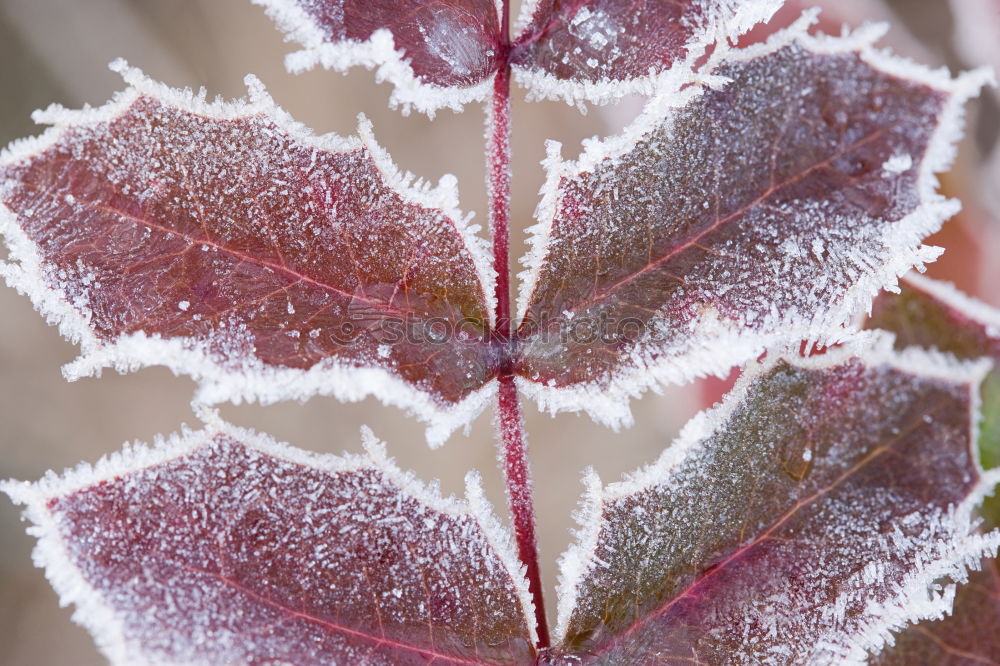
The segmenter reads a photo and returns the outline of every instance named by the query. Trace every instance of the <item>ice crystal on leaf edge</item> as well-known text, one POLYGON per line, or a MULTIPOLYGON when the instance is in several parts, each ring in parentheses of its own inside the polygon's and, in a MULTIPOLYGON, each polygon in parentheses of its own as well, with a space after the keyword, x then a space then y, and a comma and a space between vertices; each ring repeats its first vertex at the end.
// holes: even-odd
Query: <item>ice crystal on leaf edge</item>
MULTIPOLYGON (((646 76, 622 79, 603 78, 597 81, 562 80, 547 72, 527 66, 513 66, 514 80, 527 91, 527 100, 542 100, 563 101, 585 112, 587 103, 598 105, 611 104, 628 95, 652 96, 665 87, 677 89, 675 81, 679 78, 692 84, 700 79, 695 71, 709 46, 715 46, 711 61, 719 61, 731 48, 730 43, 757 24, 769 20, 782 5, 785 0, 755 0, 751 2, 716 3, 712 14, 702 19, 701 24, 684 47, 688 54, 665 70, 657 72, 652 66, 646 76)), ((528 0, 523 3, 514 27, 515 43, 523 38, 543 0, 528 0)))
MULTIPOLYGON (((675 470, 681 470, 686 462, 706 454, 712 436, 722 430, 736 411, 745 405, 754 383, 782 363, 802 370, 824 370, 857 358, 868 368, 883 366, 925 378, 968 384, 972 394, 970 421, 972 456, 981 479, 960 506, 954 507, 944 519, 951 522, 960 538, 956 544, 944 544, 939 558, 926 561, 919 570, 910 572, 891 598, 867 605, 866 612, 870 615, 859 633, 837 638, 835 628, 820 647, 836 653, 848 645, 848 653, 839 655, 837 663, 865 664, 868 656, 893 645, 893 633, 921 621, 939 619, 951 613, 956 585, 966 582, 969 570, 978 570, 984 557, 994 557, 1000 544, 1000 529, 985 535, 975 532, 981 522, 975 512, 985 497, 993 494, 1000 479, 1000 468, 983 471, 977 451, 980 403, 979 384, 993 366, 988 360, 961 361, 949 354, 915 348, 893 351, 894 335, 881 331, 864 333, 840 347, 814 358, 803 358, 796 353, 774 354, 747 367, 723 402, 694 416, 656 461, 624 475, 623 480, 605 485, 591 467, 584 472, 583 480, 584 492, 574 516, 578 525, 571 545, 558 560, 557 617, 553 638, 555 646, 565 642, 582 587, 589 573, 604 565, 596 556, 603 527, 611 527, 604 517, 604 507, 647 491, 671 488, 675 470)), ((729 656, 739 662, 737 653, 729 656)))
POLYGON ((386 453, 384 444, 365 426, 360 430, 365 454, 315 454, 278 442, 269 436, 225 423, 214 410, 203 408, 198 411, 205 427, 200 430, 183 429, 179 434, 157 438, 151 446, 139 442, 126 444, 122 450, 103 457, 95 464, 82 463, 60 475, 51 471, 35 483, 10 480, 0 482, 0 491, 5 493, 17 504, 25 506, 23 517, 32 524, 27 533, 39 539, 32 554, 35 565, 42 569, 58 595, 61 606, 75 605, 73 620, 91 632, 97 646, 113 665, 135 664, 136 654, 143 654, 143 645, 129 638, 124 611, 117 611, 108 604, 71 559, 56 517, 48 507, 53 500, 177 460, 208 446, 217 435, 227 436, 253 452, 330 475, 367 470, 376 472, 404 496, 442 515, 471 519, 478 527, 487 543, 506 571, 520 605, 532 644, 537 642, 533 603, 524 574, 525 568, 518 558, 511 533, 497 518, 484 494, 480 474, 472 470, 465 477, 465 500, 441 495, 437 483, 425 484, 411 473, 400 470, 386 453))
MULTIPOLYGON (((343 73, 357 65, 376 71, 376 82, 386 81, 394 86, 389 103, 393 108, 400 107, 405 116, 412 108, 433 118, 437 110, 448 108, 457 112, 462 110, 466 103, 485 101, 492 89, 493 74, 477 84, 466 87, 446 87, 423 82, 417 77, 401 49, 397 49, 392 32, 385 28, 377 29, 366 41, 346 40, 335 43, 329 42, 314 19, 302 7, 298 0, 251 0, 255 4, 261 6, 289 40, 297 41, 304 49, 286 56, 286 67, 290 73, 302 73, 318 65, 343 73)), ((495 0, 494 7, 499 18, 501 9, 500 0, 495 0)))
MULTIPOLYGON (((546 176, 536 214, 537 223, 528 229, 528 252, 523 256, 515 321, 524 321, 550 248, 563 182, 589 173, 599 166, 612 165, 658 127, 669 125, 672 116, 710 89, 724 87, 728 80, 713 73, 721 64, 753 60, 796 44, 813 54, 844 54, 857 52, 864 63, 878 71, 946 93, 947 100, 925 156, 919 165, 918 190, 920 204, 883 237, 885 248, 901 248, 889 262, 875 270, 868 269, 835 305, 818 304, 813 317, 793 320, 771 316, 777 324, 760 328, 798 332, 811 345, 832 345, 848 340, 856 333, 856 315, 869 308, 873 299, 881 290, 896 291, 899 278, 913 268, 922 271, 944 251, 940 248, 922 245, 921 241, 961 209, 960 201, 943 198, 937 191, 939 174, 951 167, 962 132, 966 104, 985 86, 996 82, 988 67, 970 71, 954 79, 945 68, 933 70, 874 46, 889 27, 885 24, 869 24, 841 36, 811 35, 807 30, 817 21, 819 10, 809 10, 790 27, 772 36, 766 43, 724 52, 693 79, 673 69, 658 81, 656 91, 639 117, 617 136, 585 141, 581 155, 574 161, 563 161, 559 142, 547 143, 546 176)), ((680 359, 670 356, 657 361, 636 353, 616 370, 607 384, 596 382, 568 387, 552 387, 517 376, 518 388, 545 412, 584 411, 596 421, 617 430, 634 423, 628 403, 645 392, 711 375, 725 376, 731 368, 759 355, 767 349, 791 343, 788 336, 765 332, 751 337, 743 327, 715 326, 711 348, 696 348, 680 359)))
MULTIPOLYGON (((289 40, 299 43, 303 49, 287 56, 286 67, 291 73, 300 73, 318 66, 344 73, 355 65, 375 70, 377 82, 388 81, 393 87, 389 105, 401 108, 405 115, 414 109, 431 117, 443 107, 461 112, 465 104, 484 101, 491 93, 495 72, 490 72, 481 82, 466 86, 447 86, 421 81, 402 48, 398 48, 390 28, 379 28, 363 41, 345 38, 335 41, 327 37, 316 19, 303 8, 301 0, 253 0, 254 4, 261 6, 289 40)), ((692 10, 707 10, 709 15, 698 17, 696 29, 684 46, 686 57, 672 63, 666 71, 658 71, 651 65, 648 73, 642 76, 617 79, 605 77, 595 81, 562 80, 541 69, 524 64, 513 64, 514 81, 527 90, 529 100, 562 100, 585 111, 586 103, 605 105, 631 94, 649 95, 657 88, 657 82, 669 72, 686 72, 689 77, 708 47, 715 45, 717 55, 729 48, 730 43, 755 25, 770 18, 782 4, 780 0, 758 0, 749 3, 726 0, 714 3, 692 3, 692 10)), ((529 25, 540 7, 540 0, 523 3, 514 27, 512 43, 517 44, 526 37, 529 25)), ((498 21, 502 10, 500 0, 493 2, 498 21)))
MULTIPOLYGON (((16 215, 0 202, 0 229, 10 248, 10 259, 0 265, 0 273, 10 286, 29 297, 37 310, 69 340, 81 346, 81 357, 64 367, 64 374, 70 381, 86 376, 100 376, 101 369, 110 367, 122 372, 163 364, 177 374, 190 375, 199 385, 195 403, 214 404, 225 401, 269 404, 283 400, 305 400, 316 395, 331 395, 342 401, 359 401, 372 394, 386 404, 409 410, 427 424, 427 442, 433 447, 439 446, 457 429, 467 425, 487 406, 497 387, 492 380, 453 406, 441 407, 430 395, 380 367, 354 367, 329 359, 306 370, 268 366, 256 360, 252 367, 229 370, 214 360, 207 346, 138 333, 123 335, 109 345, 101 342, 90 329, 87 315, 46 282, 40 248, 18 226, 16 215)), ((486 241, 476 234, 480 228, 458 209, 457 183, 453 176, 444 176, 435 188, 398 169, 373 137, 370 121, 360 116, 358 137, 344 138, 332 134, 316 136, 277 106, 256 77, 247 76, 249 100, 232 102, 206 100, 204 91, 177 90, 151 80, 121 59, 110 65, 131 86, 103 107, 68 110, 56 105, 34 114, 36 122, 54 125, 39 137, 19 140, 0 153, 0 166, 11 165, 43 153, 73 128, 109 122, 125 112, 138 97, 146 96, 179 110, 219 120, 264 117, 294 139, 306 145, 334 153, 365 150, 372 158, 389 188, 413 204, 440 211, 450 219, 472 258, 490 318, 494 315, 494 273, 486 241)))

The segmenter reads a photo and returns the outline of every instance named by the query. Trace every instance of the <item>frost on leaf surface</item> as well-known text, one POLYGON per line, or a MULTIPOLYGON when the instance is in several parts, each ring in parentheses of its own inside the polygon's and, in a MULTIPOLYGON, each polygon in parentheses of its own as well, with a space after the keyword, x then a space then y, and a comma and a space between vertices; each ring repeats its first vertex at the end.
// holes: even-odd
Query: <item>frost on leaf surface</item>
POLYGON ((649 93, 654 78, 681 60, 689 68, 709 44, 734 38, 760 21, 768 19, 782 4, 776 0, 587 0, 571 2, 556 0, 530 0, 522 6, 519 35, 515 40, 511 58, 516 76, 533 97, 560 98, 571 103, 605 103, 631 93, 649 93))
MULTIPOLYGON (((963 360, 989 359, 995 364, 982 383, 982 418, 979 431, 979 451, 983 465, 988 468, 1000 466, 1000 373, 996 367, 1000 362, 1000 312, 960 292, 950 284, 911 274, 900 283, 899 293, 883 293, 874 301, 871 315, 866 323, 866 328, 890 331, 894 334, 896 348, 919 347, 943 351, 963 360)), ((1000 502, 991 498, 984 507, 989 510, 988 519, 1000 526, 1000 502)))
POLYGON ((951 614, 939 620, 924 622, 906 629, 894 637, 895 644, 867 661, 871 666, 910 666, 914 664, 932 664, 936 666, 968 666, 1000 663, 1000 641, 997 637, 997 628, 1000 624, 1000 566, 996 559, 985 559, 981 570, 971 572, 967 582, 959 586, 955 594, 954 607, 951 614))
POLYGON ((302 71, 318 65, 341 71, 359 65, 377 69, 377 76, 394 84, 393 103, 430 113, 443 106, 459 110, 464 102, 483 99, 489 91, 489 83, 498 66, 501 47, 500 24, 497 6, 493 0, 252 0, 263 6, 287 36, 303 45, 304 50, 289 56, 287 64, 292 71, 302 71))
POLYGON ((934 280, 912 273, 900 283, 899 293, 882 293, 874 302, 866 328, 892 331, 895 335, 897 349, 912 346, 938 349, 962 359, 990 358, 1000 363, 1000 312, 960 292, 948 283, 934 280))
POLYGON ((659 382, 681 382, 746 361, 770 346, 803 340, 831 341, 843 336, 842 324, 906 270, 938 256, 920 242, 958 208, 937 194, 935 173, 949 164, 964 102, 987 78, 981 71, 953 81, 946 73, 926 71, 873 50, 869 43, 880 33, 870 30, 845 38, 813 38, 801 33, 803 22, 763 46, 735 52, 716 72, 732 80, 719 89, 666 90, 622 136, 589 144, 578 162, 561 162, 556 144, 547 161, 548 174, 519 301, 522 387, 548 409, 587 409, 597 419, 615 425, 629 420, 626 399, 659 382))
MULTIPOLYGON (((962 359, 990 358, 994 363, 1000 362, 1000 312, 961 293, 948 284, 910 275, 901 284, 900 294, 883 293, 875 301, 868 327, 893 331, 898 349, 913 346, 939 349, 962 359)), ((980 571, 971 572, 968 582, 958 587, 952 612, 944 618, 910 626, 895 636, 895 644, 886 648, 868 663, 883 665, 920 663, 948 665, 1000 662, 1000 642, 996 637, 996 627, 1000 625, 1000 567, 996 558, 983 558, 980 571)), ((1000 461, 1000 376, 995 367, 982 382, 982 416, 979 426, 978 448, 982 466, 995 469, 1000 461)), ((1000 528, 1000 502, 995 495, 986 499, 979 511, 985 522, 984 529, 1000 528)))
POLYGON ((722 405, 695 418, 657 463, 606 489, 594 477, 582 511, 577 543, 562 559, 558 636, 561 655, 582 654, 584 663, 642 663, 653 649, 660 663, 753 664, 853 663, 882 645, 892 631, 917 618, 939 617, 950 607, 954 586, 936 586, 942 578, 964 579, 966 566, 995 551, 998 538, 976 534, 972 510, 995 480, 980 472, 972 447, 978 382, 985 368, 917 350, 898 356, 883 339, 874 350, 841 350, 811 361, 776 359, 748 371, 722 405))
POLYGON ((527 586, 507 535, 487 508, 475 474, 468 479, 468 503, 443 497, 396 469, 369 431, 366 456, 319 456, 299 451, 254 433, 216 422, 202 430, 161 442, 151 449, 134 445, 91 468, 87 465, 58 477, 51 473, 36 484, 7 482, 2 489, 25 506, 39 542, 34 555, 65 603, 77 604, 75 619, 91 629, 99 646, 114 664, 425 664, 515 664, 530 660, 534 640, 527 586))
POLYGON ((83 356, 68 372, 76 377, 110 365, 122 370, 159 363, 200 380, 202 401, 303 399, 318 393, 355 401, 369 394, 415 411, 433 426, 428 439, 439 442, 483 407, 489 370, 482 354, 489 323, 492 273, 480 242, 458 209, 454 183, 446 180, 433 190, 397 172, 362 120, 360 138, 316 137, 289 119, 252 79, 250 103, 215 103, 153 83, 134 70, 125 70, 132 87, 103 109, 74 112, 57 109, 39 115, 56 126, 38 139, 13 144, 0 159, 0 220, 15 262, 2 268, 9 283, 32 296, 37 307, 83 347, 83 356))

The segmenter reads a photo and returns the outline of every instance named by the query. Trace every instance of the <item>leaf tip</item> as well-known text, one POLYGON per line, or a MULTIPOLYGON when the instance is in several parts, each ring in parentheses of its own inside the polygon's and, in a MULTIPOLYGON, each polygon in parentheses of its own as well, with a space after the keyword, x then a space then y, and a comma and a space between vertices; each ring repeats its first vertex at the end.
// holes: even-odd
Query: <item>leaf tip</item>
POLYGON ((956 78, 956 87, 958 91, 968 91, 965 98, 971 98, 977 96, 985 87, 997 88, 998 84, 997 71, 991 66, 982 66, 974 69, 962 72, 956 78))
POLYGON ((113 72, 120 74, 124 77, 132 70, 127 60, 123 57, 117 57, 108 63, 108 69, 113 72))
POLYGON ((381 468, 390 463, 384 442, 378 438, 370 427, 366 425, 362 425, 360 431, 363 449, 368 457, 381 468))
POLYGON ((545 148, 546 156, 543 163, 546 167, 554 167, 561 163, 562 159, 562 142, 548 138, 545 142, 545 148))
POLYGON ((202 402, 196 400, 191 402, 191 407, 198 419, 209 428, 215 430, 222 430, 226 425, 222 418, 218 409, 202 402))
POLYGON ((125 83, 134 88, 139 89, 147 88, 153 83, 140 68, 132 66, 124 57, 118 57, 111 61, 108 65, 109 70, 120 75, 125 83))
POLYGON ((274 103, 263 82, 255 74, 247 74, 244 78, 244 83, 247 88, 249 101, 253 104, 264 104, 272 107, 274 103))
POLYGON ((30 496, 33 485, 31 482, 14 479, 7 479, 0 481, 0 493, 6 494, 12 502, 17 505, 27 505, 30 500, 30 496))
POLYGON ((486 506, 485 492, 483 486, 483 482, 481 474, 476 470, 469 470, 464 477, 466 499, 468 503, 474 510, 478 507, 486 506))
POLYGON ((818 23, 822 9, 817 6, 805 9, 797 20, 790 25, 789 30, 804 30, 818 23))
POLYGON ((426 428, 425 437, 428 447, 434 451, 442 447, 449 437, 452 431, 452 428, 438 424, 434 424, 426 428))
POLYGON ((842 37, 851 39, 857 43, 866 46, 870 46, 882 39, 887 35, 891 27, 889 23, 884 21, 869 21, 854 29, 845 24, 842 28, 842 37))

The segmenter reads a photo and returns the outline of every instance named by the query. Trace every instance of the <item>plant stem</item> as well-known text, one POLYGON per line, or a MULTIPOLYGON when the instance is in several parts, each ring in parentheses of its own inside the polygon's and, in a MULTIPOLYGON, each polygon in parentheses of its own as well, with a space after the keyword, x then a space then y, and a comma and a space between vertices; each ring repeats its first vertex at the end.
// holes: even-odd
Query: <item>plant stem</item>
POLYGON ((519 559, 525 566, 530 592, 534 601, 539 647, 544 648, 549 646, 549 638, 542 593, 535 529, 535 518, 533 504, 532 487, 524 428, 516 386, 512 373, 500 377, 497 419, 509 505, 515 531, 519 559))
POLYGON ((505 66, 496 73, 491 111, 488 117, 488 142, 490 214, 490 221, 493 243, 494 265, 497 275, 495 291, 496 303, 496 316, 495 333, 501 342, 509 341, 511 334, 510 296, 509 239, 511 165, 510 132, 510 66, 505 66))
POLYGON ((487 142, 490 228, 493 242, 494 266, 496 272, 494 344, 498 346, 500 362, 497 373, 499 388, 497 411, 498 446, 506 483, 508 502, 514 528, 519 560, 524 564, 530 592, 534 605, 539 648, 549 647, 549 637, 542 592, 536 535, 532 488, 524 427, 513 371, 513 360, 510 288, 509 244, 511 172, 510 67, 509 0, 503 0, 499 67, 494 80, 493 94, 487 120, 487 142))

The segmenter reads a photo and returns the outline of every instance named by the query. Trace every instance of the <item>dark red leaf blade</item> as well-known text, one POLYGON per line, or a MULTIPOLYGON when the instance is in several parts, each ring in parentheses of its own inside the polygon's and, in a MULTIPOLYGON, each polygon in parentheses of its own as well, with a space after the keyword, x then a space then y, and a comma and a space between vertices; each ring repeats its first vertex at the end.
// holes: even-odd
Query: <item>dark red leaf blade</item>
POLYGON ((124 73, 132 87, 103 109, 75 112, 58 109, 40 116, 59 125, 39 139, 16 144, 0 158, 0 220, 15 262, 2 268, 9 283, 30 295, 38 309, 82 345, 83 357, 68 370, 73 378, 112 366, 124 371, 159 363, 199 380, 201 401, 305 399, 319 393, 355 401, 370 394, 413 411, 429 423, 428 440, 437 445, 482 409, 495 389, 486 352, 491 313, 492 273, 485 244, 459 211, 452 179, 432 189, 398 173, 362 121, 360 138, 314 137, 276 107, 257 82, 252 82, 250 104, 215 103, 153 83, 133 69, 124 73))
POLYGON ((570 2, 555 0, 528 0, 523 6, 511 59, 516 78, 536 98, 563 99, 568 103, 580 105, 585 101, 603 104, 629 94, 649 94, 657 77, 679 63, 683 76, 690 78, 696 59, 703 56, 707 45, 718 43, 719 49, 761 21, 767 20, 782 4, 781 0, 580 0, 570 2))
POLYGON ((378 80, 389 80, 395 87, 390 103, 430 114, 443 106, 459 111, 464 103, 485 99, 490 90, 490 82, 498 67, 502 48, 498 4, 493 0, 367 0, 363 2, 336 0, 252 0, 263 7, 289 39, 299 42, 305 49, 287 57, 289 71, 300 72, 320 65, 343 72, 356 65, 377 70, 378 80))
POLYGON ((993 308, 960 292, 948 283, 930 279, 914 273, 900 282, 899 293, 882 292, 874 302, 865 328, 889 331, 896 336, 895 346, 901 350, 912 346, 937 349, 963 359, 972 360, 987 356, 1000 364, 1000 312, 993 308))
POLYGON ((855 663, 912 619, 941 616, 950 606, 953 587, 938 588, 941 577, 961 578, 969 564, 997 546, 1000 536, 976 534, 973 509, 998 479, 980 471, 972 448, 977 386, 986 368, 917 350, 897 355, 883 338, 875 349, 845 348, 811 360, 774 359, 747 372, 722 405, 697 417, 655 464, 605 489, 592 477, 576 544, 563 558, 556 663, 640 663, 652 653, 660 663, 855 663))
POLYGON ((491 514, 474 473, 467 480, 467 502, 444 497, 395 467, 370 432, 365 432, 367 456, 316 456, 215 420, 204 429, 160 442, 152 449, 134 445, 92 467, 85 465, 60 477, 51 473, 36 484, 5 482, 1 488, 25 509, 39 542, 34 555, 65 603, 77 604, 74 619, 87 627, 111 663, 250 664, 518 664, 531 661, 534 641, 530 595, 508 534, 491 514))
MULTIPOLYGON (((868 329, 889 331, 894 334, 896 348, 902 350, 913 346, 945 352, 963 360, 989 359, 995 364, 981 386, 983 419, 979 425, 979 456, 984 467, 990 469, 1000 466, 1000 370, 1000 311, 960 292, 950 284, 911 274, 899 284, 899 293, 883 293, 874 301, 871 314, 865 325, 868 329)), ((983 508, 990 524, 1000 525, 1000 498, 989 498, 983 508)))
POLYGON ((968 666, 1000 663, 1000 644, 995 636, 1000 622, 1000 564, 995 558, 983 559, 982 570, 970 573, 967 581, 959 586, 955 594, 954 607, 950 615, 936 621, 926 621, 905 629, 894 637, 895 644, 869 659, 867 663, 876 666, 910 666, 916 664, 932 664, 936 666, 968 666))
MULTIPOLYGON (((916 347, 935 348, 963 359, 988 358, 1000 364, 1000 312, 959 292, 950 285, 911 274, 902 282, 899 294, 882 294, 876 299, 867 327, 894 332, 897 348, 916 347)), ((910 626, 895 636, 895 645, 888 647, 868 662, 875 664, 937 664, 944 665, 1000 663, 1000 642, 995 629, 1000 625, 1000 566, 995 558, 984 558, 980 570, 971 573, 967 582, 959 586, 952 611, 947 617, 910 626)), ((1000 463, 1000 375, 995 365, 982 384, 982 419, 979 424, 978 450, 981 463, 986 469, 995 469, 1000 463)), ((986 498, 979 512, 984 517, 986 529, 1000 528, 1000 499, 995 496, 986 498)))
POLYGON ((806 35, 809 16, 765 45, 733 52, 715 73, 732 80, 720 89, 666 89, 622 136, 588 144, 578 162, 562 162, 555 144, 547 162, 548 175, 519 300, 520 386, 547 410, 586 410, 596 419, 614 426, 630 423, 627 401, 647 389, 710 374, 719 375, 773 347, 808 339, 828 345, 845 337, 845 324, 867 307, 877 292, 911 267, 934 259, 939 252, 920 243, 959 207, 937 194, 935 174, 949 165, 965 102, 989 76, 977 71, 955 80, 876 51, 872 44, 881 32, 869 29, 841 39, 806 35))

